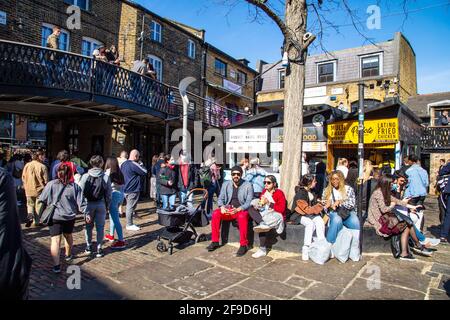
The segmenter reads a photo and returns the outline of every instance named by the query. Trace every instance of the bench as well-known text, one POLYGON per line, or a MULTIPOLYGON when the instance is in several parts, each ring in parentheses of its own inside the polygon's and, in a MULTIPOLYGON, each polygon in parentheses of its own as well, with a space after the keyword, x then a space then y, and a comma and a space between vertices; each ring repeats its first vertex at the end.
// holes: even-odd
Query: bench
MULTIPOLYGON (((286 252, 299 253, 303 244, 305 227, 302 225, 296 225, 288 224, 285 229, 285 232, 277 237, 272 245, 272 249, 286 252)), ((370 253, 383 252, 390 253, 390 241, 384 240, 379 236, 376 233, 374 228, 370 226, 364 226, 362 234, 363 240, 363 253, 370 253)), ((230 221, 222 221, 221 232, 222 245, 229 242, 239 242, 239 231, 237 227, 233 227, 230 221)), ((259 247, 259 238, 258 234, 255 234, 253 230, 253 223, 249 223, 248 233, 249 247, 259 247)))

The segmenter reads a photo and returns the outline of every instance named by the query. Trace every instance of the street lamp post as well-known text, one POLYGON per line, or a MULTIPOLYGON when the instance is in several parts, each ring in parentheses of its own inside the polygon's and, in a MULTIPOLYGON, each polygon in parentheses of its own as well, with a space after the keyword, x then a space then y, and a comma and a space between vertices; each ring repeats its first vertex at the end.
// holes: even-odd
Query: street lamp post
POLYGON ((183 105, 183 125, 182 146, 183 154, 185 155, 191 151, 189 150, 188 152, 187 147, 187 140, 188 130, 187 126, 188 120, 188 115, 189 99, 187 95, 187 87, 191 84, 196 81, 196 79, 192 77, 185 77, 179 84, 179 91, 182 99, 183 105))
POLYGON ((360 221, 360 248, 362 252, 363 227, 364 223, 363 212, 363 194, 364 190, 363 185, 364 154, 364 122, 365 118, 364 101, 364 92, 365 84, 362 82, 358 83, 359 94, 358 117, 358 177, 357 192, 358 196, 357 203, 357 211, 358 217, 360 221))

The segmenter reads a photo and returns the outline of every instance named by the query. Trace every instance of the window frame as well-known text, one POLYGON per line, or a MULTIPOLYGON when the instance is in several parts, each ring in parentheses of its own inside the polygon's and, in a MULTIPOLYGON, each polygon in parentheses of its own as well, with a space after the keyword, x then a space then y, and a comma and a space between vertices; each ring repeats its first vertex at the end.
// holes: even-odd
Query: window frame
POLYGON ((238 84, 244 85, 246 84, 248 80, 248 76, 247 73, 244 72, 238 69, 236 72, 236 80, 238 84), (242 82, 240 78, 240 75, 243 75, 244 77, 244 81, 242 82))
POLYGON ((215 67, 214 72, 219 75, 225 78, 227 78, 228 71, 228 67, 227 63, 222 60, 218 58, 215 58, 215 67), (217 62, 219 62, 223 64, 225 68, 224 69, 224 74, 218 71, 217 66, 217 62))
POLYGON ((162 33, 163 29, 161 24, 155 20, 152 20, 150 23, 150 40, 155 42, 162 43, 162 33), (153 27, 159 26, 159 32, 156 31, 156 28, 153 27), (157 39, 154 39, 154 35, 156 38, 157 39), (158 37, 156 37, 157 35, 158 37))
POLYGON ((376 52, 378 53, 373 53, 361 55, 359 57, 359 74, 360 78, 365 78, 378 77, 383 76, 383 52, 376 52), (372 57, 378 57, 378 71, 379 69, 378 75, 374 76, 363 76, 363 60, 372 57))
POLYGON ((196 44, 193 40, 189 39, 188 40, 188 57, 194 60, 196 59, 196 44))
MULTIPOLYGON (((41 24, 41 43, 42 47, 46 47, 47 45, 47 39, 48 35, 45 39, 43 38, 42 37, 42 32, 44 27, 53 31, 53 27, 58 26, 53 24, 47 23, 45 23, 45 22, 41 24)), ((58 48, 59 50, 69 52, 71 48, 70 33, 68 30, 61 28, 61 33, 67 35, 67 48, 65 49, 58 48)), ((61 41, 59 44, 61 45, 61 41)))
POLYGON ((284 69, 279 69, 278 72, 278 89, 283 89, 285 88, 285 84, 286 70, 284 69), (282 76, 280 75, 284 74, 284 78, 282 81, 282 76), (281 84, 283 81, 283 86, 281 86, 281 84))
POLYGON ((93 48, 92 45, 95 44, 97 45, 97 49, 99 47, 104 45, 103 42, 100 41, 93 38, 83 36, 82 38, 81 47, 81 54, 85 56, 92 57, 92 54, 93 52, 96 48, 93 48), (84 41, 89 42, 91 45, 91 53, 88 55, 84 55, 83 52, 83 43, 84 41))
POLYGON ((337 77, 337 61, 335 60, 327 60, 329 61, 324 61, 316 63, 316 75, 317 73, 316 82, 317 84, 326 83, 335 82, 337 77), (321 82, 320 80, 320 76, 319 72, 320 66, 325 65, 327 64, 332 64, 333 66, 333 74, 332 72, 333 77, 332 81, 325 81, 321 82))
POLYGON ((151 55, 148 55, 149 60, 153 67, 156 73, 156 77, 159 82, 163 82, 163 60, 157 56, 153 55, 149 54, 151 55), (158 73, 158 70, 153 63, 152 60, 160 62, 161 66, 161 67, 158 73))
POLYGON ((86 11, 90 11, 91 0, 85 0, 86 2, 86 8, 81 7, 78 3, 79 0, 71 0, 73 1, 68 0, 64 0, 65 3, 70 5, 74 5, 78 7, 82 10, 86 11))

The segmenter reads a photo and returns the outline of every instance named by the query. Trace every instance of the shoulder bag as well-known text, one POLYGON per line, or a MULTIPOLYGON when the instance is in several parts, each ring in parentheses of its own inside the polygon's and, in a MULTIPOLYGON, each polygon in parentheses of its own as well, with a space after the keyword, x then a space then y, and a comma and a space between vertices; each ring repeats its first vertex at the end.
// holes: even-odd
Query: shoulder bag
POLYGON ((53 202, 53 203, 45 208, 39 218, 40 223, 46 226, 51 226, 53 223, 53 218, 56 208, 57 203, 59 202, 64 191, 66 187, 66 185, 65 184, 53 202))
MULTIPOLYGON (((342 206, 339 206, 336 210, 337 214, 343 219, 341 220, 346 220, 350 215, 351 211, 347 209, 342 206)), ((336 200, 334 194, 334 190, 331 191, 333 201, 335 204, 336 200)))

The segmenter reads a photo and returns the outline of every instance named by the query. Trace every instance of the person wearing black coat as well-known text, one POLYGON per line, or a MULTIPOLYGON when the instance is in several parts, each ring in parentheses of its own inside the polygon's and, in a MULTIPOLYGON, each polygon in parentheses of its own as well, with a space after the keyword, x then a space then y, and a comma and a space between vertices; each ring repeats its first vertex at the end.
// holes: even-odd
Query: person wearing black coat
MULTIPOLYGON (((443 219, 443 223, 441 225, 441 231, 440 229, 441 235, 441 243, 448 243, 448 238, 450 230, 450 182, 448 182, 442 192, 446 197, 446 210, 445 215, 443 219)), ((448 162, 439 172, 439 176, 443 176, 450 175, 450 162, 448 162)))
POLYGON ((175 165, 174 160, 169 156, 165 156, 164 161, 165 161, 161 168, 159 175, 159 179, 161 196, 163 204, 162 210, 173 209, 175 204, 177 188, 176 182, 176 178, 175 165))
POLYGON ((19 219, 16 195, 13 178, 2 168, 0 168, 0 300, 10 299, 17 300, 23 300, 28 298, 28 287, 32 261, 23 245, 21 229, 19 219))

